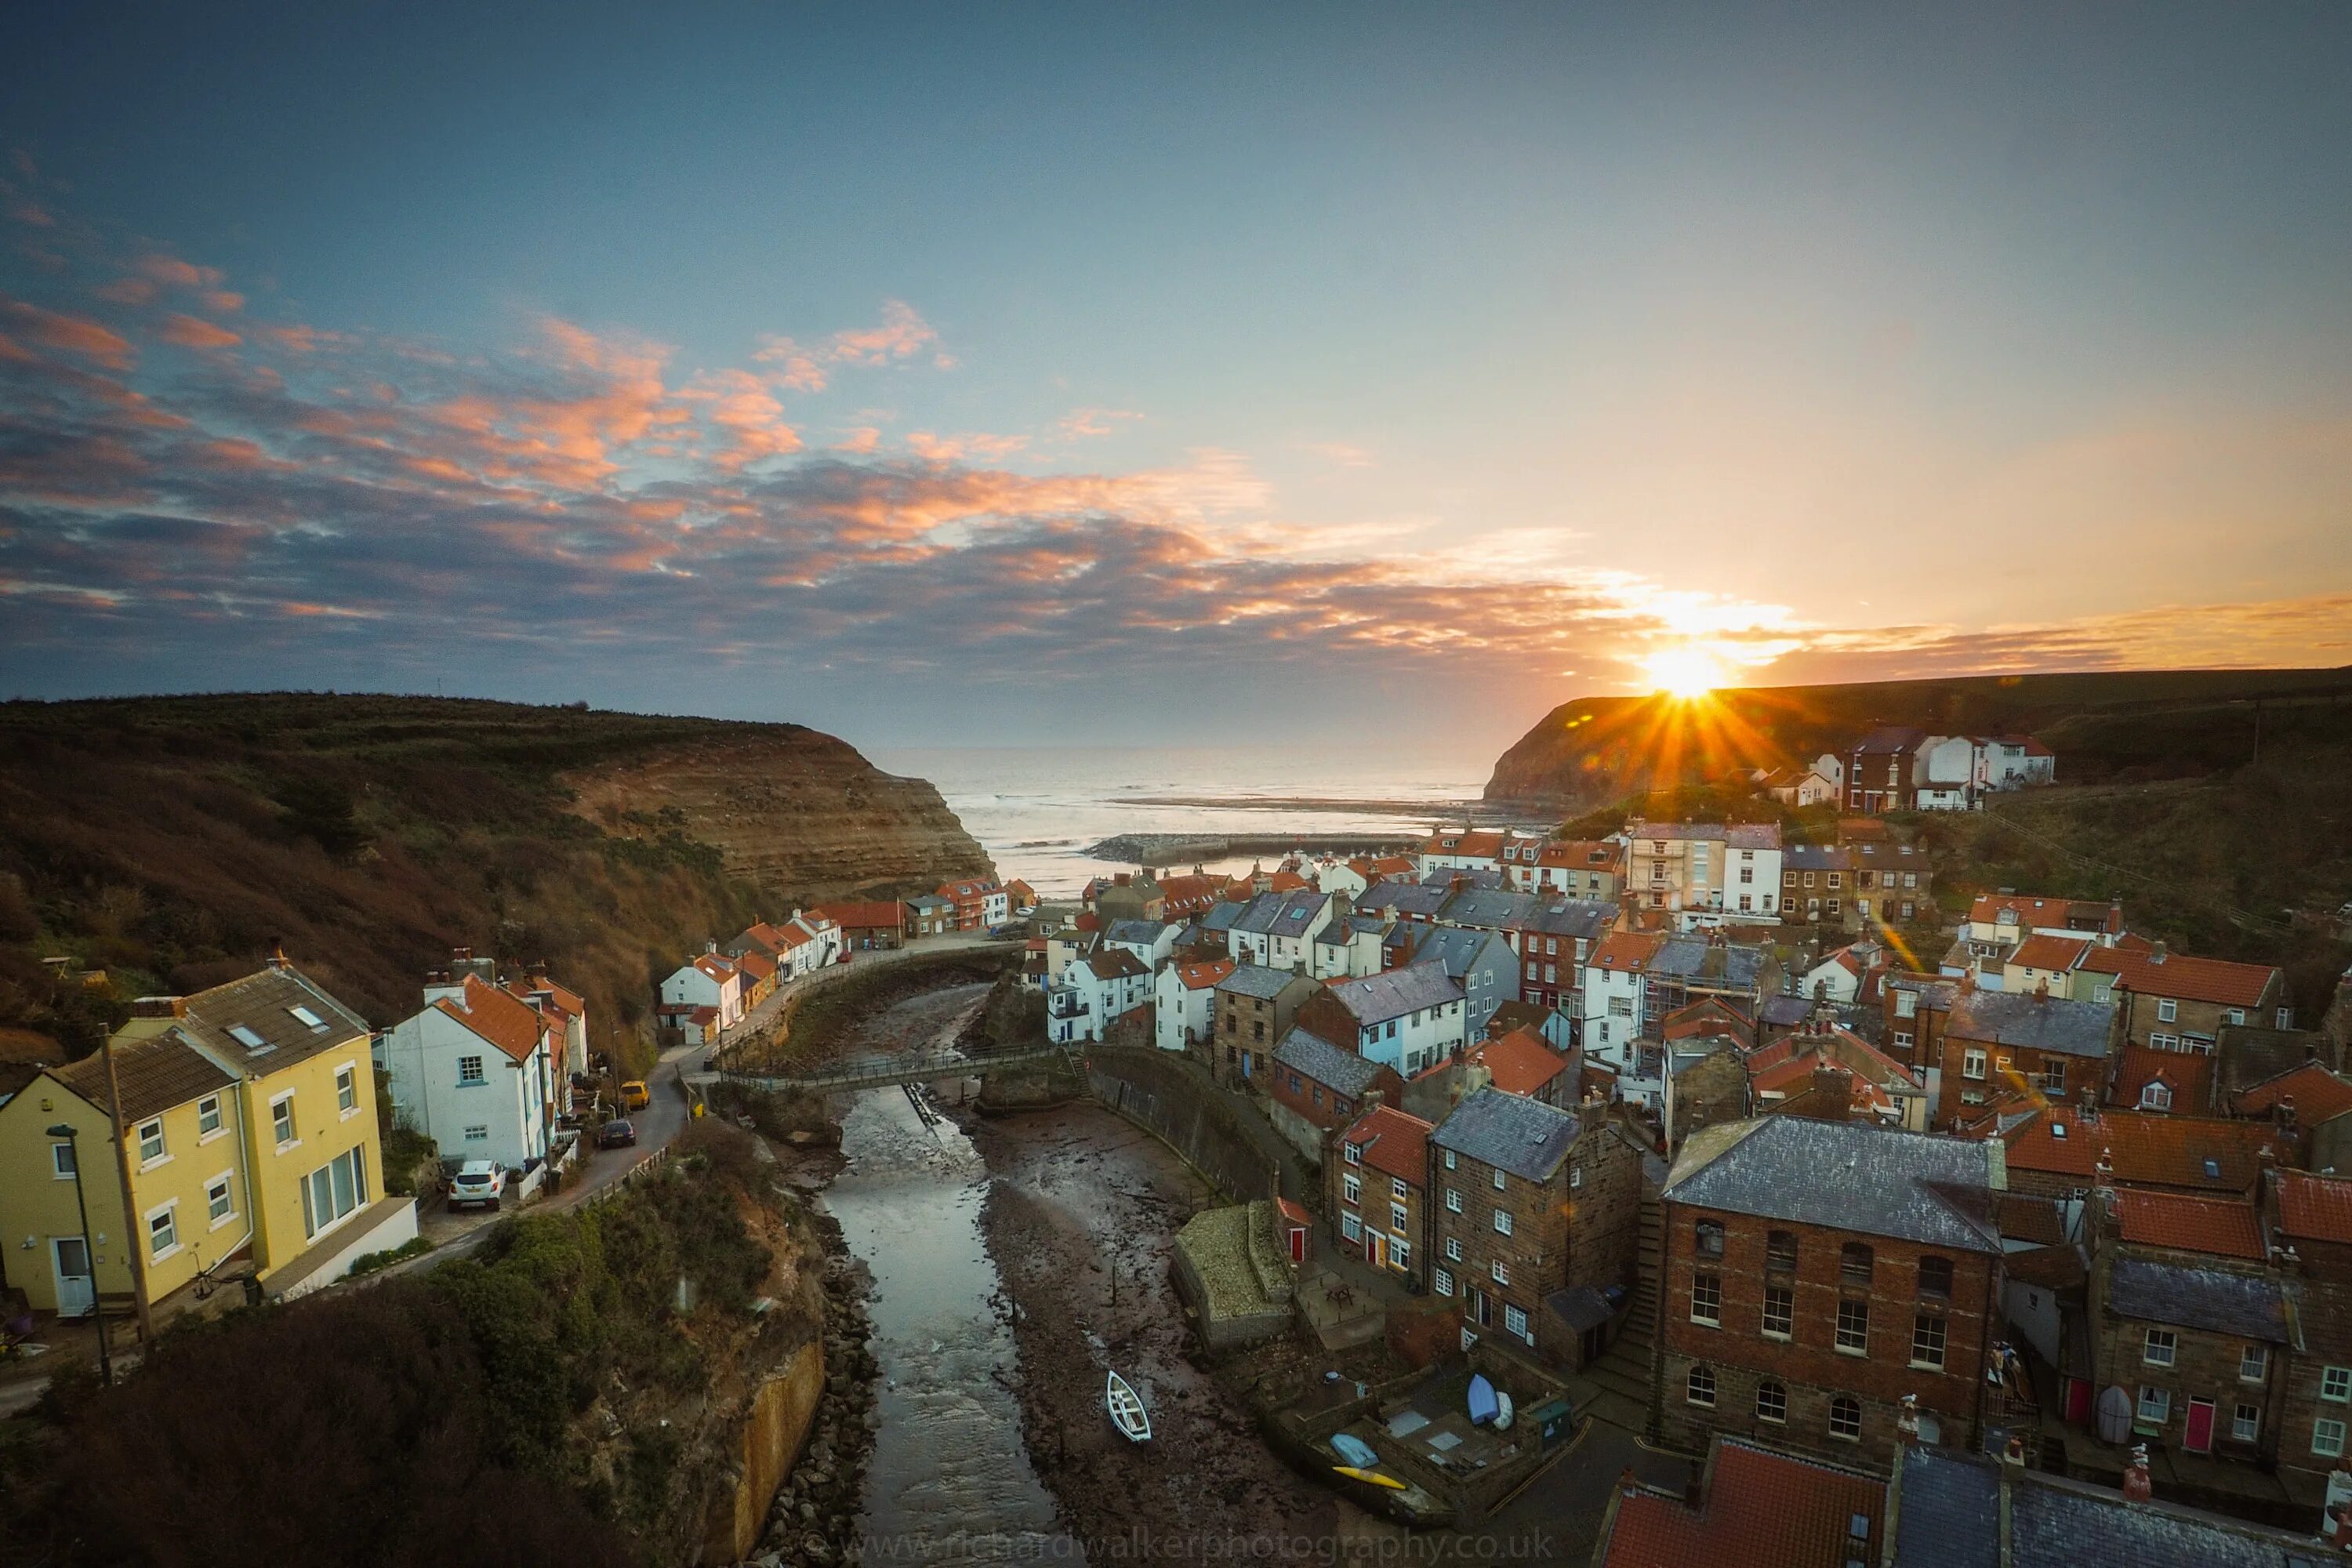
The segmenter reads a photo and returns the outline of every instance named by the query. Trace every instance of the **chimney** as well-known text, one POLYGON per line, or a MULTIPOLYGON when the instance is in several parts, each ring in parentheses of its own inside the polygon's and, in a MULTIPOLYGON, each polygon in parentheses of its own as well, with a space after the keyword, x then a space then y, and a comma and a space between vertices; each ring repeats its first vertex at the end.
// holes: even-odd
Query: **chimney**
POLYGON ((1918 1447, 1920 1440, 1917 1396, 1913 1394, 1905 1394, 1899 1397, 1896 1430, 1898 1445, 1904 1447, 1918 1447))
POLYGON ((2165 962, 2168 954, 2167 943, 2161 939, 2152 942, 2149 952, 2148 962, 2153 964, 2160 964, 2165 962))
POLYGON ((2296 1125, 2294 1100, 2292 1094, 2282 1094, 2274 1108, 2275 1116, 2279 1125, 2291 1130, 2296 1125))
POLYGON ((2147 1459, 2147 1450, 2145 1445, 2135 1445, 2131 1452, 2130 1463, 2123 1478, 2122 1489, 2125 1500, 2131 1501, 2148 1501, 2153 1496, 2147 1459))
POLYGON ((1853 1085, 1851 1076, 1843 1068, 1825 1062, 1815 1066, 1811 1073, 1811 1087, 1815 1094, 1821 1097, 1832 1108, 1834 1114, 1822 1119, 1841 1121, 1848 1120, 1852 1110, 1853 1085))
POLYGON ((2050 999, 2049 982, 2045 978, 2038 983, 2034 995, 2037 1005, 2046 1006, 2050 999))
POLYGON ((281 938, 272 937, 269 943, 270 951, 267 967, 274 971, 280 971, 288 967, 289 963, 281 938))

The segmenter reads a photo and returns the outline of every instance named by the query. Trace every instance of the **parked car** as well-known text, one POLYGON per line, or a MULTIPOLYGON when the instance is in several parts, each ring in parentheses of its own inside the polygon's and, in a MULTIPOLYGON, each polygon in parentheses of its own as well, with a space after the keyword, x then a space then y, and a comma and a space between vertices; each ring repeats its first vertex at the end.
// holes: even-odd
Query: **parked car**
POLYGON ((621 1085, 619 1093, 621 1104, 625 1109, 632 1110, 645 1109, 649 1103, 650 1096, 646 1086, 642 1080, 627 1080, 621 1085))
POLYGON ((498 1208, 502 1200, 506 1174, 493 1161, 474 1160, 464 1163, 452 1181, 446 1205, 452 1210, 466 1206, 498 1208))
POLYGON ((633 1122, 625 1119, 617 1119, 605 1123, 597 1132, 597 1143, 600 1148, 614 1148, 636 1145, 637 1135, 633 1122))

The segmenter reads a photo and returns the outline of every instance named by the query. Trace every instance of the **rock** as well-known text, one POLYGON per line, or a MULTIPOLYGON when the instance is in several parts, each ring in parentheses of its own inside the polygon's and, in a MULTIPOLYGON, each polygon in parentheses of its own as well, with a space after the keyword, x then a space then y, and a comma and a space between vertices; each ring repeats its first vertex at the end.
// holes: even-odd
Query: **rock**
POLYGON ((818 1516, 818 1510, 814 1501, 803 1501, 798 1508, 798 1512, 801 1521, 805 1525, 814 1525, 818 1516))
POLYGON ((802 1555, 809 1561, 819 1563, 827 1563, 833 1560, 835 1553, 831 1543, 822 1535, 812 1533, 803 1537, 802 1543, 802 1555))

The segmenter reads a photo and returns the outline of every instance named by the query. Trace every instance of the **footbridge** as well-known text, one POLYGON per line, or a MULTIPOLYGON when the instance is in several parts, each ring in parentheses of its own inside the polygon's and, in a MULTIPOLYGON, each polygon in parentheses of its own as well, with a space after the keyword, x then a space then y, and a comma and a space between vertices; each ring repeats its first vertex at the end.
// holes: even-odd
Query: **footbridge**
POLYGON ((828 1064, 805 1073, 768 1075, 731 1071, 704 1071, 685 1075, 684 1081, 698 1098, 706 1097, 709 1087, 722 1082, 762 1093, 798 1091, 825 1093, 925 1083, 942 1079, 983 1077, 996 1071, 1059 1062, 1076 1068, 1082 1061, 1076 1050, 1064 1046, 1045 1046, 970 1056, 954 1053, 919 1052, 855 1058, 828 1064))

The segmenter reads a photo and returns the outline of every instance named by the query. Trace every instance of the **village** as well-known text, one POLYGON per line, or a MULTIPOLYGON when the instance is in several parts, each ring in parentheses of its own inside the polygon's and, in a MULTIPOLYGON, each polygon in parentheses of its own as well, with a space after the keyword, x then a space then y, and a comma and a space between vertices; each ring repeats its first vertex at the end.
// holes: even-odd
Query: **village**
POLYGON ((1259 1414, 1273 1453, 1364 1510, 1414 1529, 1473 1528, 1576 1484, 1594 1498, 1597 1563, 1762 1560, 1766 1543, 1803 1533, 1863 1562, 2009 1561, 2012 1533, 2053 1528, 2257 1555, 2352 1539, 2352 1180, 2333 1173, 2352 1131, 2352 995, 2301 1020, 2281 968, 2189 955, 2134 931, 2128 903, 1991 890, 1946 918, 1917 816, 2052 782, 2055 760, 2038 743, 1878 731, 1811 763, 1738 782, 1832 826, 1801 841, 1774 822, 1631 821, 1595 836, 1444 825, 1390 855, 1301 854, 1234 874, 1138 867, 1052 901, 1018 880, 953 879, 929 894, 800 909, 678 956, 652 1015, 669 1079, 625 1079, 561 977, 459 950, 423 980, 415 1015, 375 1030, 287 958, 197 995, 144 998, 100 1055, 24 1067, 0 1110, 0 1235, 48 1239, 9 1260, 16 1338, 96 1323, 95 1353, 211 1300, 288 1300, 388 1268, 426 1267, 525 1205, 577 1203, 647 1163, 703 1104, 712 1052, 759 1034, 796 991, 892 958, 974 945, 1004 951, 1039 1038, 1091 1075, 1093 1092, 1201 1169, 1218 1194, 1165 1237, 1166 1280, 1199 1354, 1283 1393, 1259 1414), (1349 1373, 1282 1381, 1302 1352, 1349 1373))

